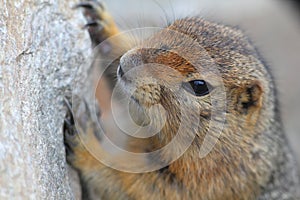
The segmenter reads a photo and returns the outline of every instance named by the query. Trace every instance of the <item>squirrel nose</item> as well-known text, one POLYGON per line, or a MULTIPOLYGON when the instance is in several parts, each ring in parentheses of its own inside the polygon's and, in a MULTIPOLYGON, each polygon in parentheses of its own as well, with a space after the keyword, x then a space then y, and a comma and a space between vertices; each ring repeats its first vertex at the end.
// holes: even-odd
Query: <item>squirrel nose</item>
POLYGON ((118 67, 118 68, 117 72, 120 77, 123 77, 124 73, 125 74, 120 64, 118 67))
POLYGON ((121 77, 125 74, 131 69, 135 67, 139 66, 143 64, 142 57, 141 53, 137 50, 139 49, 133 49, 127 52, 122 56, 120 60, 120 64, 118 68, 118 75, 121 77))

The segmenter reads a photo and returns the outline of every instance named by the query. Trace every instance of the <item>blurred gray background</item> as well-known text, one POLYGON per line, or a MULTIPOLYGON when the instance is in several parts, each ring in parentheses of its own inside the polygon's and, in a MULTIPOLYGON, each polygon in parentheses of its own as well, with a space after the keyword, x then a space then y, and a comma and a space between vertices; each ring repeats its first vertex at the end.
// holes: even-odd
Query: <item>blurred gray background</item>
POLYGON ((300 14, 295 10, 293 5, 287 0, 278 1, 274 0, 176 0, 128 0, 124 1, 118 0, 105 0, 108 10, 112 13, 120 27, 124 29, 128 29, 137 27, 156 26, 162 26, 166 25, 166 18, 170 21, 174 19, 186 16, 199 15, 205 18, 219 22, 235 26, 237 25, 242 28, 258 48, 260 52, 267 62, 271 67, 276 78, 280 97, 282 114, 286 132, 299 161, 300 161, 300 124, 299 120, 300 110, 299 102, 300 96, 300 33, 300 14))

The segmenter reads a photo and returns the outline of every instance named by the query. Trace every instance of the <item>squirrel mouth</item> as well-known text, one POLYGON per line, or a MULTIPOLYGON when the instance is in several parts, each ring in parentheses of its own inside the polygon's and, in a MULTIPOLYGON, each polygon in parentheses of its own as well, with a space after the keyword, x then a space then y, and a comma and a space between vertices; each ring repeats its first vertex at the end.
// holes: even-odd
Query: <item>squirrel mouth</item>
POLYGON ((132 101, 136 103, 137 105, 141 106, 140 101, 132 95, 130 97, 132 101))

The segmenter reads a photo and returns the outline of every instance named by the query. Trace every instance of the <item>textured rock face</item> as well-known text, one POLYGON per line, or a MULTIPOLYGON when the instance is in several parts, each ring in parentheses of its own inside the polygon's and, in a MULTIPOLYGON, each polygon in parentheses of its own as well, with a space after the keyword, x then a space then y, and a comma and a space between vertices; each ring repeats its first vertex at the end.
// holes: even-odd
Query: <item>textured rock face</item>
POLYGON ((62 127, 64 118, 65 110, 63 102, 63 97, 70 94, 70 88, 77 74, 85 74, 87 67, 80 67, 87 59, 90 47, 87 34, 79 27, 84 23, 81 13, 71 9, 76 2, 75 0, 64 1, 54 0, 45 1, 37 0, 16 0, 12 1, 0 0, 0 199, 76 199, 79 195, 78 184, 72 180, 73 175, 69 176, 69 170, 65 160, 65 151, 63 141, 62 127), (75 188, 74 193, 71 188, 73 183, 75 188))

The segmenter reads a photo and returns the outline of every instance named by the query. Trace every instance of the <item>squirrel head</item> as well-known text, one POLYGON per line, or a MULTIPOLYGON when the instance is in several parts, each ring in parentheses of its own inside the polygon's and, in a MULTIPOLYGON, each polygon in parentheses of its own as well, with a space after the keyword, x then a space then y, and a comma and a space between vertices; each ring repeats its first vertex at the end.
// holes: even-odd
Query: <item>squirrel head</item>
MULTIPOLYGON (((177 130, 183 120, 189 121, 187 127, 187 132, 192 130, 195 133, 203 137, 207 131, 213 110, 217 113, 226 113, 226 117, 231 121, 237 119, 245 121, 245 125, 255 125, 258 119, 258 113, 262 106, 265 83, 265 76, 264 68, 259 59, 252 56, 246 55, 239 51, 239 47, 233 48, 229 48, 221 47, 223 39, 228 41, 228 35, 235 38, 240 37, 240 32, 233 29, 226 29, 228 34, 218 34, 219 43, 214 42, 209 45, 209 40, 213 40, 213 35, 206 36, 205 44, 202 42, 201 35, 196 37, 192 32, 186 32, 192 24, 187 22, 187 27, 183 27, 184 23, 180 22, 180 27, 176 27, 176 23, 155 34, 145 41, 142 46, 138 46, 128 51, 121 57, 118 72, 118 77, 123 87, 137 104, 146 110, 156 105, 161 105, 166 112, 157 111, 154 115, 167 114, 167 119, 166 130, 167 134, 174 134, 177 130)), ((252 46, 249 44, 242 44, 250 53, 252 46)), ((244 38, 241 42, 246 43, 244 38)), ((160 117, 153 117, 160 120, 160 117)))

